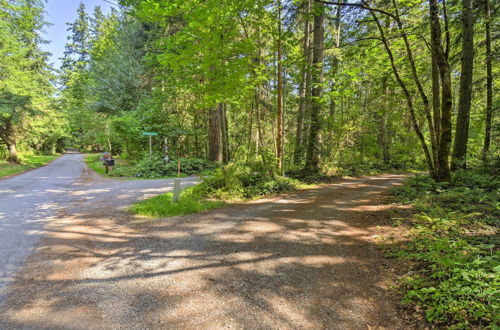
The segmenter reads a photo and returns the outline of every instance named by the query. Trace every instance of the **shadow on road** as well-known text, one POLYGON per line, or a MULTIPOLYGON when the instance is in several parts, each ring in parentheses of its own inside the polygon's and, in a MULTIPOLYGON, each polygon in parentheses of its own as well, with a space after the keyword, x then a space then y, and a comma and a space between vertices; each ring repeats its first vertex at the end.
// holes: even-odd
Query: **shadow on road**
POLYGON ((333 329, 406 328, 396 309, 397 299, 388 293, 384 277, 388 261, 380 256, 373 236, 390 230, 387 220, 387 212, 391 207, 382 203, 385 189, 403 182, 404 176, 385 175, 334 184, 277 198, 232 206, 195 215, 170 218, 143 225, 131 225, 126 214, 111 212, 105 206, 97 209, 87 208, 77 203, 59 220, 52 223, 46 229, 49 233, 9 291, 9 295, 0 317, 0 327, 29 328, 188 328, 328 328, 333 329))

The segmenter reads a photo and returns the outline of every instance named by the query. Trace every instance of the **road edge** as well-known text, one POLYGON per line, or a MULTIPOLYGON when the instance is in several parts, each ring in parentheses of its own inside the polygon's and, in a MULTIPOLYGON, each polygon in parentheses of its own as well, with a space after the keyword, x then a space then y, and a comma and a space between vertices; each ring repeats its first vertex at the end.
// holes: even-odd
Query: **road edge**
POLYGON ((57 155, 59 156, 50 161, 46 163, 36 167, 19 172, 15 173, 2 177, 0 177, 0 181, 8 179, 33 171, 48 165, 54 162, 64 155, 68 154, 66 153, 62 153, 64 154, 57 155))

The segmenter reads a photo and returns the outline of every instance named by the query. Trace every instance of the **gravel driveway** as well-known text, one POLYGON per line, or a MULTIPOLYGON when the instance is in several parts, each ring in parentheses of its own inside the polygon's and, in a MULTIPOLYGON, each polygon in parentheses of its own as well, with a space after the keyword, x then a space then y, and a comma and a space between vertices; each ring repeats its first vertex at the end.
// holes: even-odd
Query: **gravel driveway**
MULTIPOLYGON (((48 165, 11 178, 0 180, 0 305, 3 300, 3 293, 7 285, 14 280, 15 275, 40 239, 46 232, 45 227, 52 222, 60 218, 62 210, 72 206, 71 212, 78 212, 82 218, 103 209, 113 212, 120 210, 140 199, 170 190, 173 186, 173 180, 139 180, 127 181, 102 179, 84 165, 82 154, 66 154, 48 165)), ((199 178, 192 177, 183 179, 183 185, 190 185, 195 183, 199 178)))
POLYGON ((385 278, 388 261, 380 256, 373 237, 392 229, 387 220, 387 206, 383 193, 387 188, 402 183, 404 175, 383 175, 373 177, 348 180, 283 196, 230 206, 194 215, 144 222, 117 210, 114 203, 119 199, 123 206, 132 200, 134 182, 112 198, 106 199, 106 185, 89 178, 70 207, 58 211, 58 216, 45 227, 47 234, 8 290, 6 302, 0 311, 0 329, 218 329, 222 328, 269 329, 404 329, 411 328, 398 313, 396 306, 397 299, 387 291, 385 278))

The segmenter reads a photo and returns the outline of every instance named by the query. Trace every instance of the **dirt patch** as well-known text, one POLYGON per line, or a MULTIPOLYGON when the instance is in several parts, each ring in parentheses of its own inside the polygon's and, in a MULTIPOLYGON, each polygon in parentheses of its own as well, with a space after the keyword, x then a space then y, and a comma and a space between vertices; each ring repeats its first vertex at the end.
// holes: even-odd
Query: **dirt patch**
POLYGON ((101 208, 98 212, 81 214, 70 212, 48 226, 48 234, 11 287, 0 317, 0 328, 38 328, 91 329, 114 328, 140 329, 149 328, 239 328, 262 329, 274 328, 345 329, 402 329, 416 327, 404 320, 397 307, 398 298, 387 289, 389 260, 382 257, 377 245, 377 237, 393 230, 387 218, 386 189, 404 181, 403 175, 383 175, 344 181, 279 197, 230 206, 200 214, 164 219, 153 223, 132 225, 126 215, 101 208))

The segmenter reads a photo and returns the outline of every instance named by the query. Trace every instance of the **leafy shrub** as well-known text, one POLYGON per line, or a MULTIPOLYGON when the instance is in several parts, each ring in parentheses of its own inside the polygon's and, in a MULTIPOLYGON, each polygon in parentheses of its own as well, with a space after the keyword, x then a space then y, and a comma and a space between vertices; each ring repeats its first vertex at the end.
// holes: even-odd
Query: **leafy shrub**
POLYGON ((452 180, 453 185, 460 187, 475 188, 479 188, 489 190, 489 191, 497 189, 500 185, 500 179, 498 176, 494 175, 484 172, 477 172, 467 171, 461 170, 454 173, 452 180))
POLYGON ((136 173, 135 168, 136 167, 130 166, 123 166, 117 165, 119 166, 115 166, 110 174, 110 176, 115 177, 134 177, 136 173))
POLYGON ((302 166, 291 169, 287 171, 287 175, 300 181, 308 184, 325 183, 331 183, 336 181, 343 176, 348 175, 348 171, 344 172, 344 168, 336 167, 327 168, 325 172, 327 174, 320 173, 316 173, 304 172, 302 166))
POLYGON ((423 268, 421 274, 404 278, 402 282, 406 290, 405 298, 406 302, 414 301, 425 307, 427 320, 437 323, 446 324, 453 323, 457 326, 461 327, 481 324, 486 325, 500 321, 495 312, 500 306, 499 294, 500 276, 500 255, 498 251, 494 252, 494 244, 474 244, 461 237, 466 232, 464 224, 468 223, 459 217, 443 218, 421 215, 416 217, 416 237, 398 256, 419 262, 423 268))
POLYGON ((198 185, 195 189, 204 195, 220 199, 231 199, 250 198, 277 193, 281 193, 297 189, 300 183, 298 180, 286 177, 270 175, 266 169, 264 173, 255 171, 249 166, 232 163, 214 171, 211 176, 205 178, 202 184, 198 185))
POLYGON ((294 190, 298 188, 300 182, 295 179, 281 176, 277 176, 277 177, 263 181, 259 182, 254 185, 249 185, 245 186, 245 198, 251 198, 257 196, 273 194, 282 193, 294 190))
POLYGON ((413 302, 424 308, 426 319, 436 324, 460 328, 483 326, 492 327, 500 322, 498 311, 500 304, 500 254, 498 246, 499 208, 499 179, 489 174, 476 171, 459 171, 454 173, 451 184, 436 183, 427 176, 419 176, 408 179, 405 184, 393 191, 400 201, 413 204, 416 213, 409 224, 413 237, 403 250, 396 252, 399 257, 413 262, 417 268, 417 274, 403 277, 401 282, 406 302, 413 302))
POLYGON ((178 172, 178 160, 182 161, 181 162, 181 173, 185 175, 191 175, 198 174, 202 172, 212 170, 217 168, 217 164, 214 162, 208 160, 196 158, 175 158, 164 164, 163 170, 164 176, 176 176, 178 172))
POLYGON ((135 164, 135 172, 137 177, 148 178, 158 178, 164 176, 164 172, 165 162, 160 154, 154 154, 150 156, 146 155, 140 160, 135 164))
POLYGON ((141 160, 136 163, 135 168, 135 176, 139 177, 150 178, 168 177, 177 176, 178 172, 178 161, 181 160, 181 175, 192 175, 197 174, 217 168, 217 164, 207 160, 195 158, 173 158, 167 164, 164 160, 162 154, 154 154, 150 157, 147 153, 141 160))

